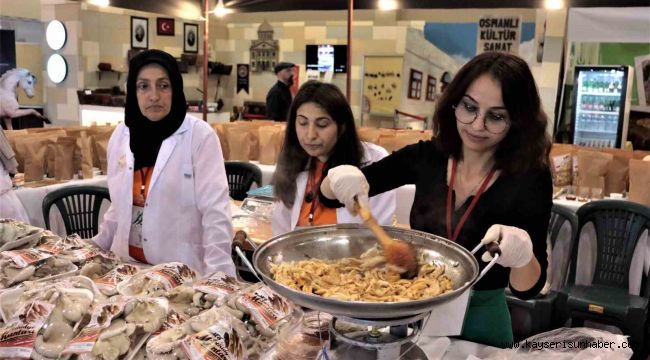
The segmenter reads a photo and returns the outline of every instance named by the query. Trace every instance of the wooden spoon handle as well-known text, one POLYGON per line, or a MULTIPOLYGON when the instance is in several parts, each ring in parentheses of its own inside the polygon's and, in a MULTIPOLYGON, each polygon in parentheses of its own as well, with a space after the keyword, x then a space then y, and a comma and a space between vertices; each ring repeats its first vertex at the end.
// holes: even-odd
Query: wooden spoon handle
POLYGON ((391 244, 392 240, 384 230, 378 223, 370 211, 367 207, 363 205, 355 198, 355 209, 362 219, 367 227, 374 233, 381 246, 385 248, 391 244))

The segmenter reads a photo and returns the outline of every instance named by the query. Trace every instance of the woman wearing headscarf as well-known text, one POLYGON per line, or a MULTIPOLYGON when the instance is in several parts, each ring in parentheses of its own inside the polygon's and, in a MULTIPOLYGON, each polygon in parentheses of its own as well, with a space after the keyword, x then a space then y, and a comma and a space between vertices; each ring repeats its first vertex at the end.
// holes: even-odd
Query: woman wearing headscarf
POLYGON ((12 191, 12 178, 17 172, 17 163, 14 152, 10 146, 2 128, 0 128, 0 218, 9 218, 29 223, 29 219, 21 202, 12 191))
POLYGON ((183 90, 183 81, 175 59, 164 51, 148 50, 130 60, 125 111, 125 123, 118 125, 108 144, 108 185, 112 203, 105 216, 99 232, 93 241, 102 247, 111 250, 120 256, 151 264, 177 261, 187 264, 204 275, 220 270, 234 276, 234 265, 230 256, 232 233, 227 182, 219 140, 207 123, 186 114, 186 102, 183 90))

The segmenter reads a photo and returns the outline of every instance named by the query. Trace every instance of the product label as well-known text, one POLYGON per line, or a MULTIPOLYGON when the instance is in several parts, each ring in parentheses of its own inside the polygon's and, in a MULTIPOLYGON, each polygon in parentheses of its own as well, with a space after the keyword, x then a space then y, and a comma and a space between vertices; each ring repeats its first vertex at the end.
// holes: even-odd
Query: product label
POLYGON ((167 330, 175 327, 184 323, 187 319, 187 317, 181 315, 172 309, 169 309, 167 317, 158 330, 151 335, 156 336, 167 330))
POLYGON ((4 251, 0 254, 10 259, 15 263, 18 268, 24 268, 28 266, 39 262, 49 258, 53 256, 53 255, 39 250, 34 248, 30 249, 16 250, 4 251))
POLYGON ((242 360, 247 359, 247 357, 242 341, 237 333, 231 326, 219 324, 215 324, 207 329, 186 338, 181 343, 181 348, 188 358, 192 360, 242 360))
POLYGON ((115 291, 117 284, 130 278, 138 272, 139 268, 136 266, 128 264, 121 264, 103 276, 99 278, 94 280, 95 283, 100 290, 100 291, 105 292, 111 293, 115 291))
POLYGON ((151 280, 161 283, 165 290, 170 290, 178 286, 187 282, 191 282, 195 280, 197 276, 195 272, 186 265, 179 263, 170 263, 154 267, 144 275, 151 280))
POLYGON ((266 286, 262 286, 251 293, 251 292, 244 294, 240 300, 239 300, 242 305, 248 309, 252 317, 258 325, 270 328, 274 326, 278 322, 291 314, 291 305, 283 298, 266 286))
POLYGON ((41 301, 35 301, 25 305, 17 312, 9 323, 4 328, 0 329, 0 357, 4 359, 16 357, 29 359, 38 333, 49 317, 55 305, 41 301))
POLYGON ((89 324, 74 338, 67 343, 61 355, 72 354, 77 354, 90 353, 102 330, 108 327, 113 319, 117 317, 123 310, 126 303, 123 299, 113 299, 108 301, 98 303, 93 307, 89 324))
POLYGON ((208 278, 200 281, 193 285, 193 289, 207 294, 211 294, 222 298, 233 293, 242 288, 242 285, 234 278, 222 272, 217 272, 208 278))

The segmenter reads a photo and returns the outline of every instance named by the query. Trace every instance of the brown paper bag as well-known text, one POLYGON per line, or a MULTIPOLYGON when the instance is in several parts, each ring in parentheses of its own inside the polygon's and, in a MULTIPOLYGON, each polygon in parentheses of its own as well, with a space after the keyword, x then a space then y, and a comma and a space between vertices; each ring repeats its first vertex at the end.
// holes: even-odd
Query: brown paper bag
POLYGON ((70 136, 63 137, 59 137, 55 145, 56 161, 56 165, 55 180, 68 180, 73 179, 75 171, 74 170, 74 152, 77 142, 77 138, 70 136))
POLYGON ((629 183, 630 181, 629 200, 649 206, 650 206, 650 161, 646 161, 635 159, 631 159, 629 163, 629 183))
POLYGON ((574 146, 569 144, 553 144, 549 156, 549 161, 552 166, 553 178, 553 184, 557 187, 567 187, 571 185, 573 180, 572 178, 573 168, 573 158, 574 146))
POLYGON ((643 160, 646 156, 650 156, 650 151, 639 150, 635 150, 633 153, 633 157, 634 159, 643 160))
POLYGON ((221 147, 221 148, 223 155, 224 160, 228 160, 229 152, 229 147, 223 124, 213 124, 211 125, 217 136, 218 137, 221 147))
POLYGON ((282 147, 285 133, 284 127, 280 126, 263 126, 258 129, 260 149, 259 156, 259 162, 262 164, 276 164, 278 156, 282 147))
POLYGON ((250 128, 246 127, 238 126, 236 127, 229 127, 226 129, 226 133, 229 145, 232 144, 229 148, 229 154, 228 159, 232 161, 249 161, 251 158, 252 152, 255 142, 251 133, 250 128))
POLYGON ((375 144, 378 144, 381 133, 380 129, 376 128, 366 127, 358 127, 357 130, 358 135, 360 140, 363 141, 375 144))
POLYGON ((379 145, 383 147, 390 153, 399 150, 408 145, 415 143, 421 139, 419 133, 401 132, 396 134, 392 137, 384 136, 380 137, 379 141, 379 145))
POLYGON ((28 130, 22 129, 24 130, 4 130, 4 132, 10 145, 14 151, 16 156, 16 160, 18 163, 18 172, 23 173, 24 171, 24 157, 22 152, 17 149, 16 144, 16 139, 20 137, 29 136, 28 130))
POLYGON ((98 156, 99 162, 99 167, 103 175, 107 175, 107 150, 109 138, 102 138, 96 139, 95 145, 96 152, 98 156))
POLYGON ((80 136, 77 140, 77 144, 80 148, 81 158, 81 179, 88 179, 93 178, 93 159, 91 142, 91 138, 83 131, 80 136))
POLYGON ((43 145, 48 141, 46 137, 31 135, 32 136, 27 136, 16 138, 16 149, 22 154, 24 161, 24 166, 25 180, 26 182, 43 180, 45 165, 45 156, 47 148, 48 147, 43 145))
POLYGON ((115 126, 92 126, 87 128, 87 133, 91 140, 91 145, 93 160, 93 167, 100 168, 99 157, 98 157, 96 141, 99 139, 110 138, 114 130, 115 126))
POLYGON ((604 178, 607 172, 608 167, 613 158, 613 155, 596 151, 580 150, 578 152, 578 161, 579 173, 578 186, 584 187, 595 188, 602 187, 604 184, 604 178))
POLYGON ((633 156, 633 152, 621 149, 605 148, 600 151, 614 155, 613 158, 609 164, 605 178, 605 185, 604 194, 609 195, 612 193, 623 193, 628 189, 629 166, 629 161, 633 156))

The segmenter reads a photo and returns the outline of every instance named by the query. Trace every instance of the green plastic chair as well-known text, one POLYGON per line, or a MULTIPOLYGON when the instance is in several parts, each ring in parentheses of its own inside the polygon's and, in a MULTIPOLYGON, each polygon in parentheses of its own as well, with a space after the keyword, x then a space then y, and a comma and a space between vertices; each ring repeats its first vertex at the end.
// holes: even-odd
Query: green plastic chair
POLYGON ((559 292, 556 307, 560 327, 570 318, 572 327, 580 327, 584 325, 584 320, 591 320, 619 327, 625 334, 630 336, 630 344, 636 356, 648 353, 644 343, 647 333, 647 321, 650 292, 650 277, 646 277, 639 296, 629 294, 629 273, 636 245, 643 231, 650 228, 650 207, 628 201, 612 200, 601 200, 588 203, 579 208, 577 212, 579 220, 579 235, 586 224, 593 223, 595 228, 597 252, 592 285, 576 285, 576 266, 578 254, 578 245, 573 250, 568 284, 559 292))
POLYGON ((110 197, 108 189, 104 187, 94 186, 70 186, 55 190, 46 195, 43 200, 42 207, 46 229, 50 230, 50 225, 49 216, 51 207, 55 205, 61 214, 67 234, 77 233, 81 238, 87 239, 91 238, 98 233, 99 225, 99 218, 101 206, 104 199, 110 201, 110 197))
MULTIPOLYGON (((506 299, 511 315, 515 342, 542 332, 552 329, 553 304, 557 296, 557 291, 561 289, 566 282, 571 257, 567 256, 560 264, 559 260, 550 259, 551 277, 560 279, 552 284, 560 283, 559 287, 554 285, 547 294, 540 294, 534 298, 526 300, 521 299, 511 294, 510 290, 506 287, 506 299)), ((575 242, 578 229, 578 219, 574 211, 566 207, 553 204, 548 230, 548 238, 552 248, 559 246, 558 239, 564 226, 568 224, 569 230, 568 238, 561 240, 569 242, 563 246, 569 249, 570 254, 575 242)))
POLYGON ((236 161, 225 161, 225 168, 229 189, 229 194, 232 199, 240 201, 245 199, 254 181, 260 188, 262 184, 262 173, 260 168, 256 165, 248 162, 236 161))

